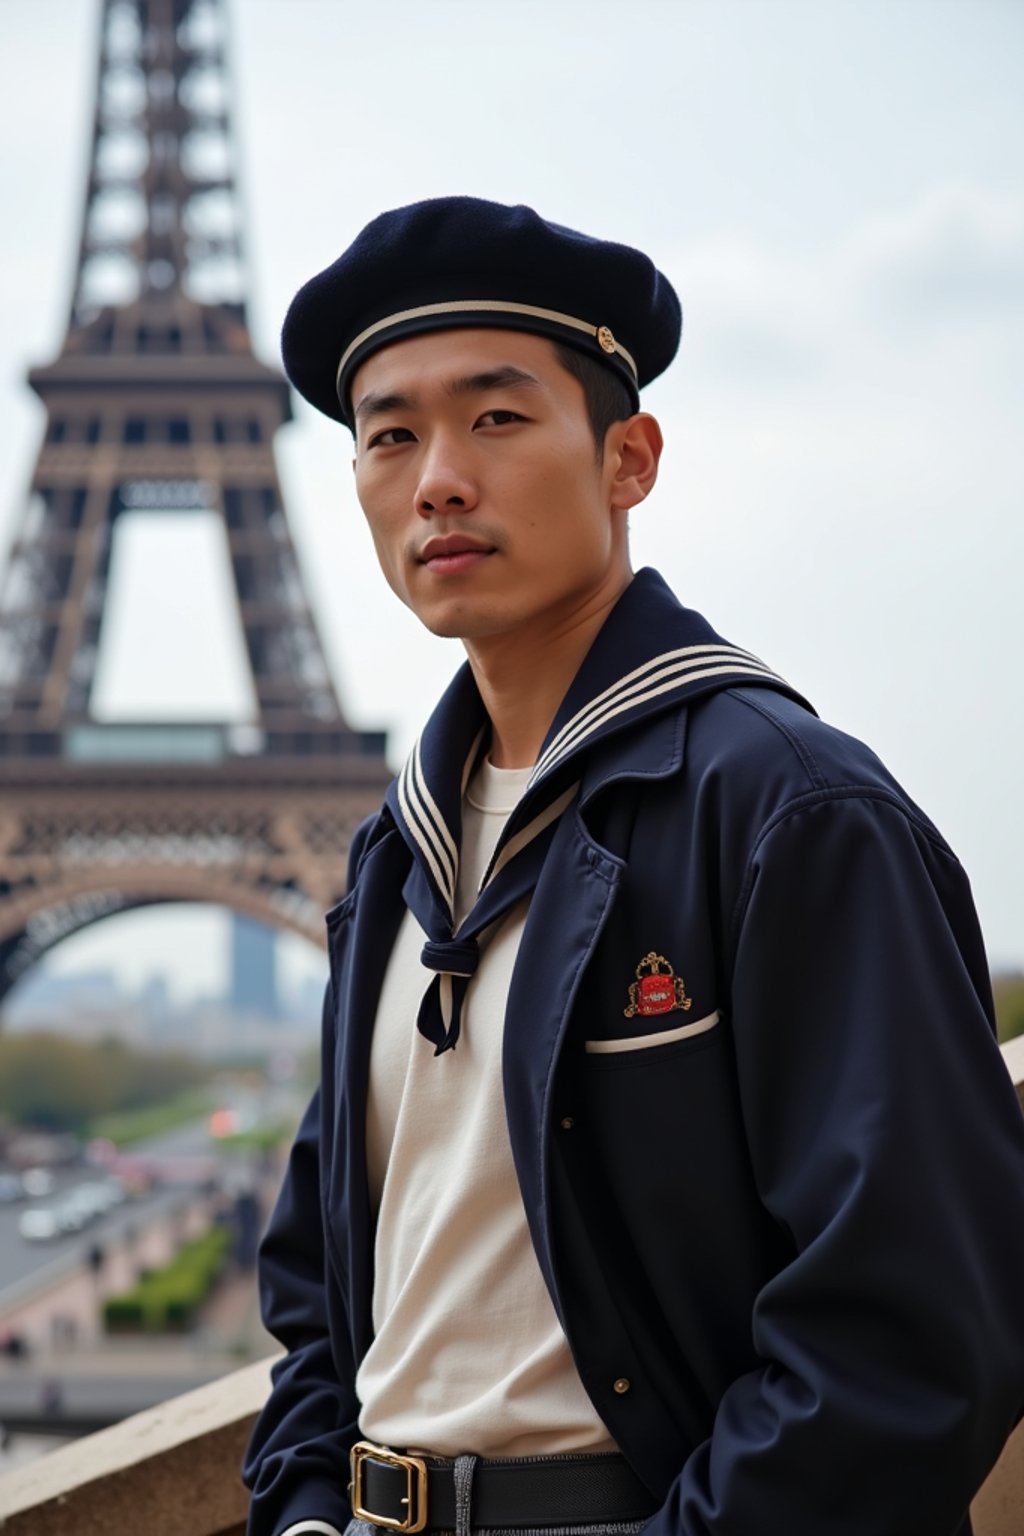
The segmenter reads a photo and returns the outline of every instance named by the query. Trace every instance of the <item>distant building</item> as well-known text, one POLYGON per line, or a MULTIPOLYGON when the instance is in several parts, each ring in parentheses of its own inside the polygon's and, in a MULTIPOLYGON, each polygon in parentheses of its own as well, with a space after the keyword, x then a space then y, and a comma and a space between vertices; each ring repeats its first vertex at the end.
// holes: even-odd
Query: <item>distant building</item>
POLYGON ((138 995, 138 1003, 146 1023, 146 1032, 149 1042, 155 1045, 162 1045, 175 1038, 179 1031, 170 985, 166 975, 156 972, 148 974, 138 995))
POLYGON ((277 979, 277 933, 270 928, 239 914, 233 914, 231 922, 231 956, 229 998, 232 1009, 239 1014, 256 1014, 271 1019, 279 1019, 281 1012, 277 979))
POLYGON ((30 972, 5 1000, 4 1026, 11 1029, 50 1027, 56 1022, 86 1014, 116 1014, 128 1007, 132 1001, 119 986, 115 974, 109 970, 82 971, 69 974, 56 973, 44 964, 30 972))
MULTIPOLYGON (((311 1030, 316 1030, 320 1024, 325 985, 325 976, 318 975, 302 978, 296 1001, 292 1009, 292 1013, 297 1022, 306 1024, 311 1030)), ((326 961, 323 969, 326 974, 326 961)))

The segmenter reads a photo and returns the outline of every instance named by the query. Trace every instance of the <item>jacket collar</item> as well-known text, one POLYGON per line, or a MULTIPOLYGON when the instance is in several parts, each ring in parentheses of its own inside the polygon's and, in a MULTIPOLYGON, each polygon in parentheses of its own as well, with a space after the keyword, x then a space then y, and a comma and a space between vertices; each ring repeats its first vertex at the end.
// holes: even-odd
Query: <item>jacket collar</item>
POLYGON ((811 707, 759 658, 723 640, 700 614, 681 605, 658 573, 647 567, 636 575, 598 634, 567 693, 538 756, 530 788, 560 772, 564 765, 612 737, 620 737, 625 745, 639 721, 671 710, 704 694, 743 684, 757 684, 780 690, 811 707))
MULTIPOLYGON (((494 856, 497 863, 513 839, 520 839, 578 783, 587 765, 600 772, 586 774, 586 795, 610 780, 634 772, 654 775, 669 771, 678 761, 682 738, 674 723, 679 707, 709 693, 741 685, 766 687, 785 693, 808 709, 812 706, 756 656, 723 640, 700 614, 681 605, 656 570, 643 569, 634 577, 597 635, 553 720, 522 801, 510 818, 494 856), (659 716, 666 717, 664 730, 637 730, 638 726, 659 716)), ((468 662, 461 667, 435 709, 402 770, 387 792, 387 803, 408 845, 445 906, 453 910, 457 881, 463 791, 486 739, 488 720, 468 662)))

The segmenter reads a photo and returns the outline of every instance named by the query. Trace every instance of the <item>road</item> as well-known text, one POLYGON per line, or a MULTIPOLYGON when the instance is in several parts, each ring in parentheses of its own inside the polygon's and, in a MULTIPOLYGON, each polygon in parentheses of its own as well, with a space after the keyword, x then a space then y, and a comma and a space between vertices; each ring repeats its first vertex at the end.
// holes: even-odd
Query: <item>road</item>
MULTIPOLYGON (((95 1168, 77 1167, 56 1170, 57 1185, 53 1194, 40 1201, 26 1201, 0 1206, 0 1316, 6 1302, 32 1284, 40 1285, 80 1262, 93 1246, 114 1243, 162 1215, 170 1214, 203 1181, 206 1160, 215 1156, 220 1178, 235 1181, 245 1166, 245 1155, 234 1158, 218 1154, 205 1118, 135 1145, 129 1155, 168 1161, 165 1185, 149 1193, 131 1199, 90 1223, 85 1229, 43 1242, 28 1242, 19 1234, 19 1217, 31 1205, 48 1204, 81 1183, 93 1182, 102 1175, 95 1168), (172 1166, 176 1160, 182 1165, 177 1179, 172 1166)), ((253 1095, 245 1096, 241 1090, 232 1094, 231 1107, 251 1118, 253 1095)))
MULTIPOLYGON (((82 1230, 44 1242, 27 1242, 18 1231, 19 1216, 27 1207, 25 1202, 0 1208, 0 1313, 8 1295, 32 1282, 38 1285, 45 1282, 51 1273, 56 1277, 73 1263, 77 1263, 96 1245, 102 1246, 118 1240, 161 1214, 169 1213, 180 1204, 187 1190, 164 1188, 131 1200, 95 1220, 82 1230)), ((95 1172, 75 1170, 73 1175, 60 1179, 59 1192, 70 1191, 77 1184, 95 1180, 95 1172)))

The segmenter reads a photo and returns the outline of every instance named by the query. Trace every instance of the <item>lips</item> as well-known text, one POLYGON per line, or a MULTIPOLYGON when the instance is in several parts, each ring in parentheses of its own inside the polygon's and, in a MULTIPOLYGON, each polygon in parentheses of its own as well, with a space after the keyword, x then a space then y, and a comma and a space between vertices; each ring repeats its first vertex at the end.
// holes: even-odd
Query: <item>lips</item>
POLYGON ((460 557, 485 556, 494 552, 494 546, 471 536, 459 534, 436 536, 428 540, 419 553, 420 562, 426 564, 444 564, 460 557))
POLYGON ((485 562, 495 551, 495 546, 483 539, 472 534, 459 532, 445 535, 435 535, 425 543, 418 556, 420 564, 435 579, 459 579, 485 562))

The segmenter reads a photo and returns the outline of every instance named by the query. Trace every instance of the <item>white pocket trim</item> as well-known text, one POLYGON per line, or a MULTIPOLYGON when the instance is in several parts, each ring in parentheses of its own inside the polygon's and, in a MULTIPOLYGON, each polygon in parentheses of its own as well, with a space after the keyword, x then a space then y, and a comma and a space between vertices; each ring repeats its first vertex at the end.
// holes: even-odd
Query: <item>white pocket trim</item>
POLYGON ((680 1041, 709 1031, 719 1022, 720 1012, 716 1010, 709 1015, 697 1021, 669 1030, 633 1037, 585 1041, 585 1051, 592 1054, 608 1054, 638 1051, 680 1041))

